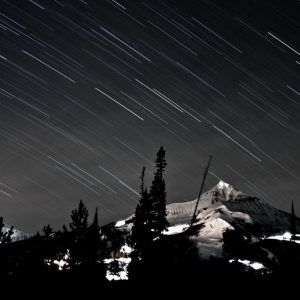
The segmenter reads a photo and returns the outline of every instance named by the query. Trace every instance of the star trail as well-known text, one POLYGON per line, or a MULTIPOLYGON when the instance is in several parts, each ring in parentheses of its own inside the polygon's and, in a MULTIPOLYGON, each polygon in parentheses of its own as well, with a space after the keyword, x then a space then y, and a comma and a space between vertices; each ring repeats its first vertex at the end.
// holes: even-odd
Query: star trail
POLYGON ((35 232, 48 222, 56 229, 69 222, 70 212, 81 198, 91 210, 98 206, 101 225, 131 215, 138 201, 139 179, 142 166, 146 167, 146 184, 151 183, 156 152, 162 144, 166 150, 167 166, 166 182, 168 203, 193 200, 196 196, 209 155, 214 155, 206 188, 212 187, 220 179, 251 195, 261 198, 278 208, 288 211, 293 199, 298 215, 300 211, 300 24, 300 1, 246 0, 242 1, 192 0, 183 1, 167 0, 142 1, 116 0, 57 1, 53 0, 0 0, 0 68, 0 215, 9 223, 24 231, 35 232))

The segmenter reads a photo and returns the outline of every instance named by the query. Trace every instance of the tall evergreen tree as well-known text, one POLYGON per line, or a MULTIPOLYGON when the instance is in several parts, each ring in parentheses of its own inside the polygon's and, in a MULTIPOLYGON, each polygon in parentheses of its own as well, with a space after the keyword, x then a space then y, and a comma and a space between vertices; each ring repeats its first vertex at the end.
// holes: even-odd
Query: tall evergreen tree
POLYGON ((70 235, 72 241, 69 248, 70 255, 69 262, 71 269, 75 270, 79 267, 82 268, 86 261, 87 257, 87 248, 85 242, 86 237, 88 229, 88 214, 89 216, 88 210, 82 200, 80 200, 79 204, 77 209, 72 210, 71 217, 71 222, 69 225, 71 230, 70 235))
POLYGON ((143 166, 140 178, 141 181, 140 186, 140 197, 142 197, 145 189, 145 170, 146 170, 145 166, 143 166))
POLYGON ((140 199, 138 204, 136 208, 134 221, 133 223, 131 239, 133 250, 130 256, 131 258, 131 262, 128 269, 130 279, 138 278, 140 273, 141 269, 147 261, 149 257, 149 252, 151 252, 153 241, 153 236, 150 225, 151 207, 150 199, 149 194, 147 190, 144 185, 145 167, 143 167, 140 179, 141 180, 140 187, 140 199))
POLYGON ((98 208, 96 208, 92 224, 88 228, 85 240, 86 252, 86 263, 90 266, 94 267, 97 265, 100 255, 101 246, 100 233, 99 234, 100 229, 98 219, 98 208))
POLYGON ((92 225, 91 226, 92 228, 98 231, 99 231, 99 227, 98 212, 98 208, 96 207, 94 216, 92 225))
POLYGON ((291 229, 290 227, 291 235, 291 240, 293 241, 295 240, 296 232, 296 217, 295 215, 294 204, 292 200, 291 213, 291 220, 290 218, 291 225, 290 223, 291 229))
POLYGON ((150 246, 153 241, 153 234, 151 230, 151 216, 150 212, 151 208, 150 198, 147 189, 145 189, 136 208, 134 222, 132 230, 132 243, 135 251, 135 255, 140 258, 139 259, 146 255, 144 254, 150 246))
POLYGON ((156 164, 156 172, 154 173, 154 177, 150 191, 150 201, 152 204, 152 208, 151 212, 152 216, 151 221, 151 226, 154 238, 160 236, 163 231, 167 229, 168 225, 167 217, 166 204, 166 190, 164 178, 164 174, 167 163, 165 157, 165 151, 163 147, 161 147, 157 153, 157 157, 155 162, 156 164))
POLYGON ((140 178, 141 181, 140 186, 140 199, 138 204, 136 208, 134 222, 132 230, 132 243, 135 250, 135 255, 139 258, 143 256, 145 251, 147 247, 151 241, 151 236, 150 217, 151 206, 149 194, 147 190, 144 185, 145 171, 145 167, 143 167, 142 172, 140 178))
POLYGON ((71 222, 69 225, 73 233, 78 236, 82 236, 86 233, 88 226, 88 212, 87 208, 81 199, 78 206, 78 209, 72 210, 71 217, 71 222))
POLYGON ((129 276, 132 278, 138 277, 142 274, 142 276, 154 270, 155 261, 159 258, 160 246, 160 238, 163 231, 166 230, 168 225, 166 207, 166 191, 164 177, 164 173, 166 166, 165 151, 162 146, 157 153, 156 164, 156 169, 149 194, 145 186, 144 180, 145 174, 145 168, 143 167, 140 179, 140 199, 135 212, 135 217, 132 232, 132 242, 134 251, 131 254, 131 263, 129 267, 129 276))

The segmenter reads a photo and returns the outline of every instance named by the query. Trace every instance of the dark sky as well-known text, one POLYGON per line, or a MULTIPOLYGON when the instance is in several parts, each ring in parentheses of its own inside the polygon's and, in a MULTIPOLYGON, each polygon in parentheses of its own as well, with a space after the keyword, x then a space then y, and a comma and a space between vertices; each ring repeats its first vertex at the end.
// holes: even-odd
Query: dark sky
POLYGON ((139 175, 143 165, 147 167, 147 183, 151 183, 156 152, 161 145, 165 146, 168 165, 166 177, 168 202, 188 201, 196 198, 209 155, 214 155, 206 188, 213 187, 220 178, 245 192, 258 197, 281 209, 289 210, 291 201, 295 200, 296 212, 300 214, 300 117, 300 1, 245 1, 188 0, 184 1, 80 0, 1 0, 0 51, 0 214, 6 222, 24 231, 35 232, 48 222, 56 229, 68 223, 71 210, 83 199, 91 211, 98 205, 102 224, 126 217, 134 211, 138 198, 139 175))

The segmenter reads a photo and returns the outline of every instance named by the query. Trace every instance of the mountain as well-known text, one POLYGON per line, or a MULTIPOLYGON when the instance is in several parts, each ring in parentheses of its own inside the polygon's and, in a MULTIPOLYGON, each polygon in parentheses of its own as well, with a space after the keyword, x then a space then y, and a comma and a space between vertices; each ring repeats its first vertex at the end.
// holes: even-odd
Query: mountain
MULTIPOLYGON (((17 241, 26 239, 30 237, 32 235, 28 233, 26 233, 17 229, 13 229, 12 241, 14 242, 17 241)), ((3 233, 4 231, 4 233, 9 231, 10 230, 10 226, 6 224, 5 225, 2 230, 3 233)))
MULTIPOLYGON (((190 238, 195 241, 199 250, 199 255, 203 258, 208 258, 212 255, 218 257, 223 256, 223 234, 227 229, 238 231, 248 240, 253 242, 264 239, 276 234, 281 234, 289 230, 290 226, 290 214, 289 214, 274 207, 268 203, 255 197, 247 195, 227 183, 220 181, 216 186, 201 195, 196 214, 196 219, 192 226, 195 230, 190 233, 190 238)), ((167 217, 170 224, 169 230, 164 233, 167 235, 171 235, 185 231, 189 227, 195 208, 197 199, 189 202, 167 204, 167 217)), ((126 235, 130 236, 133 219, 133 216, 126 219, 109 225, 126 235)), ((297 231, 300 231, 300 221, 297 217, 296 222, 297 231)))
MULTIPOLYGON (((260 237, 284 231, 289 230, 290 226, 290 214, 286 213, 255 197, 249 196, 235 189, 229 184, 220 181, 217 185, 202 195, 201 195, 196 214, 196 223, 203 225, 199 232, 199 236, 209 238, 222 238, 223 231, 227 228, 238 228, 243 230, 253 237, 260 237)), ((197 200, 184 203, 175 203, 167 206, 168 214, 168 219, 171 224, 175 224, 187 222, 191 220, 197 200)), ((300 224, 298 219, 297 225, 300 230, 300 224)))
MULTIPOLYGON (((280 210, 265 202, 255 197, 247 195, 221 180, 217 185, 205 193, 201 195, 196 214, 196 221, 193 225, 199 227, 193 239, 197 242, 200 256, 207 258, 211 256, 222 256, 223 252, 223 234, 227 229, 238 231, 247 239, 252 242, 269 237, 276 234, 289 231, 290 227, 290 214, 280 210)), ((168 216, 168 220, 172 226, 177 226, 180 224, 185 224, 190 222, 194 211, 197 199, 186 203, 175 203, 167 206, 168 216)), ((300 230, 300 220, 296 219, 297 232, 300 230)))

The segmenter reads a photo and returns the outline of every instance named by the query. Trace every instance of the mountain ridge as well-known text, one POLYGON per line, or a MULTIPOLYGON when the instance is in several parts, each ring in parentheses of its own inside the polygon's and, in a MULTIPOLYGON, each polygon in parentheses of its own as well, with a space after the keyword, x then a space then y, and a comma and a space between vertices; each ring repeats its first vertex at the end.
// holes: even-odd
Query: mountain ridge
MULTIPOLYGON (((167 205, 167 218, 170 225, 169 230, 162 234, 169 235, 179 234, 191 227, 196 228, 190 237, 197 245, 201 258, 208 258, 212 255, 217 257, 222 256, 223 240, 223 235, 225 231, 229 230, 242 232, 245 238, 251 241, 257 241, 268 237, 272 235, 285 233, 290 230, 290 221, 291 215, 274 207, 268 203, 256 197, 250 196, 236 189, 231 185, 221 180, 219 183, 201 195, 197 208, 195 220, 191 226, 191 221, 196 205, 197 199, 188 202, 172 203, 167 205)), ((125 219, 111 224, 115 229, 123 232, 130 236, 134 218, 134 215, 125 219)), ((297 231, 300 231, 300 219, 296 217, 296 225, 297 231)))
MULTIPOLYGON (((196 222, 202 224, 212 220, 220 218, 231 226, 237 225, 240 227, 249 227, 244 229, 252 234, 256 231, 260 234, 269 234, 288 230, 290 225, 290 214, 274 207, 268 203, 256 197, 250 196, 234 188, 229 184, 221 181, 211 189, 201 195, 196 214, 196 222), (252 224, 255 228, 255 230, 250 230, 252 224), (257 227, 261 227, 260 232, 257 227)), ((183 223, 191 219, 197 200, 193 200, 185 203, 172 203, 167 206, 168 215, 168 219, 171 224, 178 222, 179 217, 183 223)), ((300 230, 300 219, 297 218, 297 226, 300 230)))

